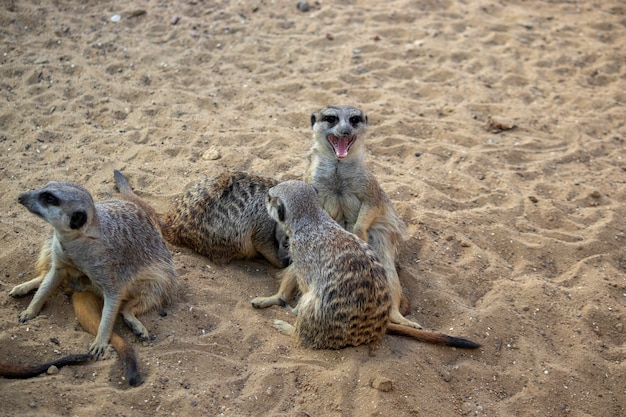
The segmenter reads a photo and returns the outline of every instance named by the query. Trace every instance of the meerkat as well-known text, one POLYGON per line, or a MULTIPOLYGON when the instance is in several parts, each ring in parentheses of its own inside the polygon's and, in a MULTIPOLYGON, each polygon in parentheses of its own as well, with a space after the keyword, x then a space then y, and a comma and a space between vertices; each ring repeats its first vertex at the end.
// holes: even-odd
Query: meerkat
MULTIPOLYGON (((330 106, 312 114, 311 119, 313 134, 313 143, 307 156, 308 164, 303 179, 317 190, 319 203, 328 214, 343 227, 371 245, 378 254, 385 269, 392 299, 391 322, 420 329, 421 325, 406 318, 400 312, 401 306, 406 300, 403 295, 395 263, 398 245, 404 240, 406 226, 395 210, 391 202, 365 164, 365 146, 362 137, 367 130, 367 117, 361 110, 348 106, 330 106)), ((258 297, 253 300, 253 306, 260 308, 280 304, 280 300, 286 300, 296 287, 295 279, 289 270, 285 270, 281 275, 281 286, 278 293, 270 297, 258 297)))
POLYGON ((389 199, 365 164, 365 146, 363 137, 368 127, 368 117, 359 109, 348 106, 329 106, 312 114, 311 122, 313 134, 313 143, 308 154, 308 166, 304 175, 304 181, 313 185, 318 192, 318 199, 322 207, 344 228, 370 244, 378 254, 385 268, 392 299, 391 322, 421 329, 421 324, 406 319, 399 310, 402 295, 402 291, 395 263, 398 245, 405 239, 406 226, 397 213, 389 199))
POLYGON ((236 259, 244 259, 253 258, 260 254, 275 267, 283 268, 289 264, 288 239, 285 233, 268 214, 264 207, 268 189, 280 182, 273 178, 240 171, 228 171, 189 184, 184 191, 175 201, 174 207, 165 214, 160 214, 135 194, 122 173, 115 170, 115 183, 123 197, 140 205, 158 220, 164 238, 172 244, 189 248, 217 263, 224 264, 236 259))
MULTIPOLYGON (((336 223, 319 205, 317 193, 313 187, 301 181, 285 181, 270 189, 266 206, 271 217, 277 221, 289 237, 292 264, 285 270, 296 280, 302 294, 295 308, 289 309, 297 315, 295 326, 281 320, 274 321, 274 327, 284 334, 293 335, 306 347, 335 349, 377 342, 386 331, 429 343, 469 349, 480 348, 479 344, 466 339, 389 322, 392 306, 392 300, 386 271, 376 251, 368 244, 336 223)), ((288 306, 283 298, 280 302, 283 306, 288 306)))
MULTIPOLYGON (((67 278, 63 283, 66 287, 66 291, 70 293, 74 311, 78 321, 82 328, 96 337, 101 319, 102 303, 101 296, 95 295, 101 293, 86 276, 67 278)), ((138 369, 137 356, 133 348, 124 338, 113 331, 110 339, 110 343, 116 352, 124 368, 126 381, 132 386, 138 386, 142 382, 138 369)), ((42 253, 37 262, 36 271, 40 280, 32 280, 15 292, 11 292, 12 297, 24 295, 38 288, 43 278, 50 267, 50 245, 44 245, 42 253)), ((46 364, 33 367, 23 367, 10 371, 15 374, 14 378, 26 378, 37 375, 36 370, 43 368, 46 364)), ((83 363, 92 358, 90 354, 83 355, 71 355, 67 357, 67 363, 71 365, 83 363), (83 357, 88 359, 80 361, 83 357)), ((0 365, 0 375, 3 375, 1 370, 3 365, 0 365)), ((58 360, 65 366, 63 359, 58 360)), ((6 369, 11 369, 6 364, 6 369)))
POLYGON ((43 246, 38 262, 40 273, 36 278, 13 288, 9 294, 13 296, 21 296, 38 289, 28 307, 19 316, 20 322, 25 322, 37 316, 49 296, 65 281, 80 281, 83 276, 89 277, 90 288, 103 298, 102 318, 99 322, 95 339, 89 348, 89 353, 97 359, 103 354, 111 338, 114 321, 119 313, 130 328, 142 339, 149 339, 149 332, 136 316, 149 310, 160 307, 177 292, 177 276, 170 253, 157 227, 145 210, 131 201, 113 200, 94 203, 91 193, 76 183, 52 181, 40 189, 20 194, 17 200, 32 213, 49 223, 54 229, 52 235, 43 246))
POLYGON ((343 229, 324 212, 318 204, 315 190, 304 182, 291 180, 272 187, 268 192, 267 210, 271 217, 282 226, 289 238, 292 263, 290 267, 296 274, 302 295, 294 310, 298 314, 294 326, 278 319, 273 325, 284 334, 294 334, 305 347, 335 349, 377 342, 383 336, 389 317, 391 301, 384 268, 373 249, 363 241, 343 229))

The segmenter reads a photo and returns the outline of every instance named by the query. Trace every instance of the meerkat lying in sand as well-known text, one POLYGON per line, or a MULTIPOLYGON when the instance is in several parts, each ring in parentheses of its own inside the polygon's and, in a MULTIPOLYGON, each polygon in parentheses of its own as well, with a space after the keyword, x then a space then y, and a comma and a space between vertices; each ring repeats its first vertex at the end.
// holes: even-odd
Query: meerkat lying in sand
POLYGON ((165 214, 158 214, 154 209, 135 194, 121 172, 115 170, 115 180, 118 189, 125 199, 135 202, 154 214, 159 223, 164 237, 169 243, 189 248, 217 263, 226 263, 236 259, 253 258, 260 254, 275 267, 283 268, 289 264, 288 239, 285 233, 269 216, 265 208, 265 201, 268 189, 280 182, 272 178, 239 171, 226 171, 214 177, 205 178, 188 185, 183 193, 176 199, 174 208, 165 214))
POLYGON ((119 311, 128 326, 142 339, 149 339, 149 332, 136 316, 155 308, 159 308, 177 292, 177 276, 170 253, 159 231, 147 213, 133 202, 117 200, 112 200, 95 203, 87 190, 78 184, 63 182, 50 182, 40 189, 20 194, 19 202, 31 212, 52 225, 54 229, 52 236, 43 246, 38 263, 38 276, 32 280, 15 287, 10 292, 10 296, 22 296, 37 288, 29 307, 18 316, 21 323, 37 316, 49 296, 64 281, 80 281, 85 276, 89 278, 90 289, 101 294, 104 303, 95 339, 88 352, 97 358, 102 355, 110 341, 114 322, 119 311))
POLYGON ((271 188, 268 194, 267 209, 271 217, 281 225, 289 237, 292 264, 287 269, 296 279, 302 294, 293 312, 297 314, 295 326, 280 320, 274 321, 274 326, 283 334, 294 335, 305 347, 335 349, 377 342, 386 330, 425 342, 463 348, 477 348, 481 346, 468 340, 388 322, 393 304, 385 268, 375 250, 361 239, 341 227, 320 207, 315 189, 302 181, 286 181, 271 188))

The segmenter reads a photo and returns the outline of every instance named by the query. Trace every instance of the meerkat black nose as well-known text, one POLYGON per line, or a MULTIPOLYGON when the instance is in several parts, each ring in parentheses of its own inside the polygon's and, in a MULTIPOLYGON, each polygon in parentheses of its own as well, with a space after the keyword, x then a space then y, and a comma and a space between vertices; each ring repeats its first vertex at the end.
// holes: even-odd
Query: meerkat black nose
POLYGON ((344 136, 347 136, 351 134, 351 129, 347 126, 340 129, 340 134, 344 136))
POLYGON ((18 202, 23 205, 25 202, 26 198, 26 194, 24 193, 23 193, 18 196, 18 202))

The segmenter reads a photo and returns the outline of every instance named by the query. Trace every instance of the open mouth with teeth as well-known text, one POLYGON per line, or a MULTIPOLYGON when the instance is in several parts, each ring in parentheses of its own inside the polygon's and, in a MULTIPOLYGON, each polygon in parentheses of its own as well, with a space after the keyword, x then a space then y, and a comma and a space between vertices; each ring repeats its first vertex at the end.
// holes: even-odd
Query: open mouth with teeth
POLYGON ((333 148, 338 159, 343 159, 347 156, 350 149, 352 145, 356 139, 356 135, 346 136, 337 136, 330 133, 327 137, 328 142, 330 143, 333 148))

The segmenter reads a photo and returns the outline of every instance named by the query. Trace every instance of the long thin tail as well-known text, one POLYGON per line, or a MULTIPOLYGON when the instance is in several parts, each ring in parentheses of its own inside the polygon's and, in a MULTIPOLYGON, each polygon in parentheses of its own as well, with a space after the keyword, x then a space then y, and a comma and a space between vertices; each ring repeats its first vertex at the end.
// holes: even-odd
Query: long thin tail
POLYGON ((130 186, 126 178, 120 170, 114 170, 114 176, 115 184, 118 190, 126 200, 133 202, 143 209, 151 218, 157 227, 162 231, 164 226, 163 216, 156 211, 153 207, 136 195, 130 186))
POLYGON ((476 349, 481 347, 481 345, 466 339, 447 335, 442 333, 419 329, 392 323, 388 323, 386 328, 388 333, 400 335, 412 338, 419 341, 427 343, 452 347, 468 349, 476 349))
MULTIPOLYGON (((101 318, 102 305, 100 299, 93 293, 87 291, 83 292, 75 292, 71 295, 75 313, 80 324, 86 331, 95 336, 97 334, 101 318)), ((113 332, 109 343, 113 346, 124 366, 125 374, 126 379, 131 386, 137 386, 141 384, 141 378, 138 371, 136 351, 120 336, 113 332)))
POLYGON ((0 376, 13 379, 24 379, 34 377, 47 371, 52 366, 59 368, 66 366, 82 364, 89 361, 91 359, 91 355, 87 354, 72 354, 45 364, 30 366, 26 366, 6 364, 0 364, 0 376))

